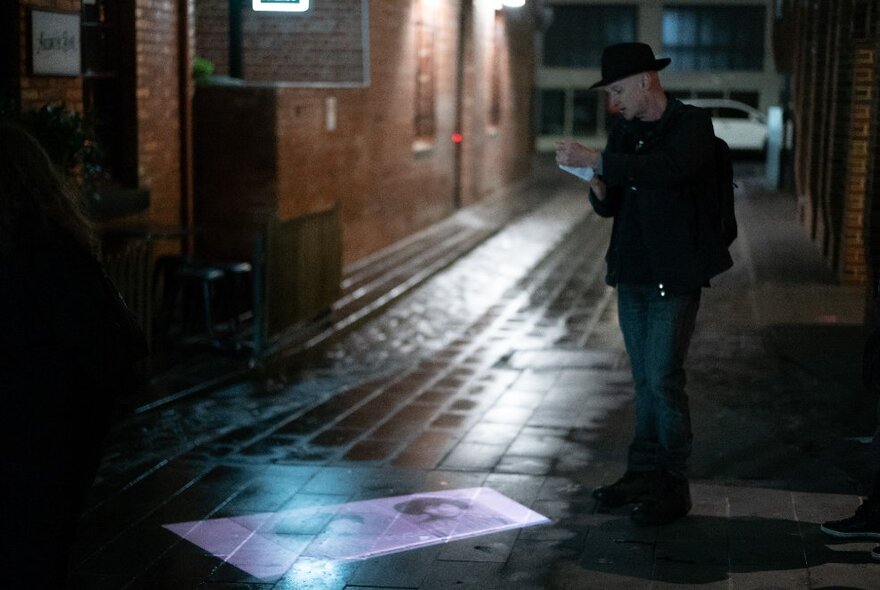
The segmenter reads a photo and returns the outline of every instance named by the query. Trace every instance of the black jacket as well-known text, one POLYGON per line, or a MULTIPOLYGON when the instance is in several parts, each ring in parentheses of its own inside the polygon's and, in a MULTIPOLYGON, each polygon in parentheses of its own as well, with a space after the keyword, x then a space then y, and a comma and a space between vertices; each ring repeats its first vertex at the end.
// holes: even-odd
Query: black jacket
POLYGON ((637 132, 638 123, 622 121, 613 129, 603 155, 603 178, 608 188, 606 199, 601 201, 590 193, 591 205, 600 216, 615 218, 606 260, 609 266, 606 281, 611 285, 617 285, 620 272, 620 235, 627 229, 620 226, 624 223, 638 223, 652 277, 656 282, 687 289, 706 286, 711 278, 731 267, 733 263, 721 236, 713 227, 713 220, 718 218, 718 204, 714 190, 714 134, 709 114, 703 110, 670 98, 666 109, 652 132, 644 136, 637 132), (618 215, 626 199, 638 199, 637 217, 628 220, 618 215))
MULTIPOLYGON (((79 382, 88 395, 118 396, 132 393, 124 390, 135 386, 134 363, 148 355, 147 346, 137 321, 127 308, 97 260, 62 230, 44 231, 35 228, 22 233, 32 235, 0 259, 0 304, 8 316, 0 336, 0 361, 9 394, 25 395, 34 388, 28 366, 44 366, 55 372, 68 390, 79 382), (66 369, 77 375, 61 376, 66 369)), ((71 395, 84 395, 83 391, 71 391, 71 395)))

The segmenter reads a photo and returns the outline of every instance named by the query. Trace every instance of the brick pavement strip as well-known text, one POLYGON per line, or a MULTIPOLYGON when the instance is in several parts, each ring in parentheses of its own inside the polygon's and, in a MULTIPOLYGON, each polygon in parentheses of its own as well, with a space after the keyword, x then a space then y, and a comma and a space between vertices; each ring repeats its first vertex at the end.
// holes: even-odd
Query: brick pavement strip
MULTIPOLYGON (((188 400, 159 412, 134 417, 116 432, 82 528, 76 578, 78 588, 468 588, 765 588, 876 587, 879 573, 867 557, 868 543, 830 544, 817 533, 817 521, 853 510, 856 475, 842 459, 853 448, 834 440, 849 415, 823 401, 830 389, 840 400, 849 394, 828 382, 812 378, 768 349, 764 333, 753 325, 755 308, 742 309, 752 277, 762 274, 742 261, 746 242, 756 244, 745 223, 737 269, 706 294, 690 365, 696 439, 692 515, 665 528, 635 528, 624 510, 601 510, 588 494, 593 487, 621 474, 631 427, 630 384, 616 322, 614 298, 602 283, 602 254, 610 227, 586 211, 581 188, 572 183, 390 308, 385 313, 324 350, 313 365, 296 368, 268 383, 238 384, 201 400, 188 400), (164 523, 485 484, 553 519, 553 525, 513 531, 351 563, 328 564, 303 559, 280 579, 258 580, 158 528, 164 523), (823 411, 824 424, 794 410, 799 404, 815 402, 823 411), (820 444, 807 450, 784 438, 812 431, 820 444)), ((291 538, 291 544, 308 542, 308 536, 291 538)))

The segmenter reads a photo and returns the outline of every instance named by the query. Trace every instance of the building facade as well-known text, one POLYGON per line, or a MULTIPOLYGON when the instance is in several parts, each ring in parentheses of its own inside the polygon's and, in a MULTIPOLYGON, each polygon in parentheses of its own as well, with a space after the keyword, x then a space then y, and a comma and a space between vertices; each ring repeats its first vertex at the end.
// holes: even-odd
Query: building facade
POLYGON ((673 63, 662 72, 662 82, 671 95, 678 98, 729 98, 743 102, 764 112, 772 105, 780 104, 781 77, 774 66, 772 37, 775 8, 774 0, 671 0, 667 3, 644 0, 553 0, 548 4, 551 13, 545 34, 538 75, 540 106, 538 149, 550 151, 555 140, 561 137, 573 137, 593 147, 604 147, 611 121, 603 93, 588 90, 589 86, 601 78, 601 50, 606 45, 619 42, 641 41, 650 44, 658 57, 670 57, 673 63))
POLYGON ((56 102, 93 116, 105 157, 102 188, 109 197, 138 189, 149 192, 149 205, 104 222, 110 226, 132 223, 198 228, 195 247, 242 259, 253 251, 230 230, 259 232, 299 222, 305 229, 291 242, 321 253, 322 259, 299 258, 299 264, 325 283, 337 281, 340 266, 355 262, 454 213, 457 209, 497 195, 529 174, 533 142, 531 123, 535 65, 535 37, 542 13, 537 1, 520 8, 505 8, 496 0, 312 0, 306 13, 255 12, 249 0, 11 0, 0 5, 0 93, 28 112, 56 102), (66 59, 78 52, 78 66, 56 71, 42 67, 38 50, 66 39, 66 59), (194 69, 204 74, 196 85, 194 69))
POLYGON ((880 3, 876 0, 803 1, 787 0, 780 3, 776 30, 778 62, 790 81, 795 139, 793 190, 797 196, 800 220, 842 283, 874 285, 880 275, 880 205, 874 195, 880 186, 880 160, 878 154, 878 119, 880 112, 878 85, 880 78, 880 3))
MULTIPOLYGON (((301 187, 320 185, 317 196, 288 195, 292 200, 317 199, 340 208, 345 261, 353 261, 448 215, 458 207, 483 199, 529 173, 531 96, 533 81, 536 8, 502 9, 497 0, 313 0, 309 11, 303 14, 256 12, 242 0, 237 14, 230 14, 230 0, 21 0, 3 3, 0 14, 3 30, 0 63, 0 90, 30 111, 54 102, 96 114, 113 182, 150 189, 150 207, 141 217, 160 223, 191 223, 196 185, 192 134, 196 88, 191 76, 196 57, 213 62, 216 76, 236 75, 226 86, 275 88, 287 96, 302 95, 306 103, 317 100, 323 106, 319 115, 295 103, 291 117, 320 116, 322 131, 314 134, 310 121, 292 120, 278 128, 283 140, 301 147, 345 143, 347 153, 325 153, 324 162, 313 162, 298 183, 301 187), (33 70, 33 13, 78 16, 81 51, 81 71, 56 74, 33 70), (352 180, 344 189, 329 180, 342 169, 352 180), (452 177, 458 148, 467 155, 459 161, 460 179, 452 177), (230 72, 230 57, 237 42, 238 72, 230 72), (460 131, 460 145, 450 138, 460 131), (348 162, 326 161, 343 156, 348 162)), ((248 121, 231 119, 225 125, 247 127, 248 121)))

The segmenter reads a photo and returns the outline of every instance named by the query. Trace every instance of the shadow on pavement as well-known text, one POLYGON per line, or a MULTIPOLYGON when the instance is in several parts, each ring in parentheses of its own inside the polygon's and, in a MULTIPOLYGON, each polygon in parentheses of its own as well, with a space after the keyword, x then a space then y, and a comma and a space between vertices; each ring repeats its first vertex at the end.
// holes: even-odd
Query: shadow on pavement
MULTIPOLYGON (((598 581, 596 574, 607 574, 619 580, 634 579, 633 587, 641 587, 635 580, 641 580, 690 585, 705 584, 727 580, 733 575, 812 568, 825 564, 868 564, 873 562, 863 543, 857 551, 848 547, 854 542, 832 543, 818 531, 818 524, 775 518, 692 516, 660 529, 634 527, 626 517, 613 519, 589 530, 584 550, 577 559, 577 563, 548 569, 547 587, 575 588, 578 578, 598 581), (792 537, 800 537, 801 542, 792 542, 792 537)), ((563 541, 558 547, 565 547, 567 542, 563 541)))

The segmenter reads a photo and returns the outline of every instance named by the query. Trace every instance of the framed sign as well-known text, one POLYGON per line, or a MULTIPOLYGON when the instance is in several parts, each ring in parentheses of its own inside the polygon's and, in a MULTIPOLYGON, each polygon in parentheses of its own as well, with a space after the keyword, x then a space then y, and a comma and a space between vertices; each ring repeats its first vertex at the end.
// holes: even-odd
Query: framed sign
POLYGON ((258 11, 285 12, 305 12, 309 10, 310 6, 310 0, 252 0, 252 6, 253 10, 258 11))
POLYGON ((30 39, 31 74, 35 75, 56 76, 79 76, 81 71, 80 16, 79 12, 67 12, 30 9, 31 34, 30 39))

